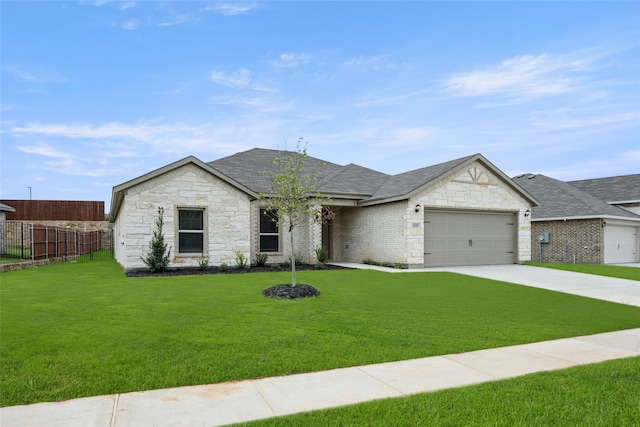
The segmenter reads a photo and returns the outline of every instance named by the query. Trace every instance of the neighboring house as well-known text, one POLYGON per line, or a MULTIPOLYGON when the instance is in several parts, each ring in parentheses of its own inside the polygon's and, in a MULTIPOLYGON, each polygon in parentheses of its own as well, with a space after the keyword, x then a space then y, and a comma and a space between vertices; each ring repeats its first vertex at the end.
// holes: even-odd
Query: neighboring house
POLYGON ((519 185, 540 201, 540 205, 532 209, 532 259, 537 261, 574 263, 630 263, 639 262, 640 244, 639 240, 640 216, 635 211, 640 201, 640 175, 635 175, 568 182, 564 182, 539 174, 524 174, 512 179, 519 185))
POLYGON ((0 255, 6 254, 7 250, 7 238, 6 215, 7 212, 12 213, 16 210, 12 207, 2 203, 0 203, 0 255))
POLYGON ((640 174, 628 175, 575 181, 568 182, 577 188, 590 194, 595 197, 612 205, 618 206, 637 214, 640 215, 640 174))
MULTIPOLYGON (((531 259, 530 208, 538 202, 480 154, 474 155, 397 175, 389 175, 352 164, 342 166, 307 156, 305 173, 319 172, 316 188, 326 198, 322 203, 334 211, 334 220, 323 225, 311 221, 296 228, 296 254, 305 262, 315 262, 315 248, 325 245, 332 261, 359 262, 368 259, 383 262, 406 264, 411 267, 518 263, 531 259)), ((257 253, 269 253, 269 262, 283 262, 292 255, 285 241, 287 227, 275 227, 260 193, 269 194, 271 181, 264 171, 272 169, 275 157, 287 156, 287 152, 263 149, 253 149, 207 163, 191 156, 114 187, 109 220, 115 224, 115 257, 126 270, 145 268, 141 258, 148 251, 158 207, 164 207, 165 241, 172 246, 171 268, 197 266, 200 259, 208 259, 210 265, 233 264, 238 252, 253 260, 257 253)))

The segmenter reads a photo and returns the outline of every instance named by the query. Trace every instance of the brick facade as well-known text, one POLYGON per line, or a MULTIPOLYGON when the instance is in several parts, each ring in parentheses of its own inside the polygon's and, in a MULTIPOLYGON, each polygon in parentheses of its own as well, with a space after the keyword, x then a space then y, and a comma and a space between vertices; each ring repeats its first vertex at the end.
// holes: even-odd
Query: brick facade
POLYGON ((604 234, 601 219, 578 219, 563 221, 541 221, 532 223, 532 241, 531 245, 533 261, 569 263, 604 263, 604 234), (545 232, 550 232, 550 243, 538 245, 537 236, 545 232), (542 258, 540 254, 540 247, 542 251, 542 258))

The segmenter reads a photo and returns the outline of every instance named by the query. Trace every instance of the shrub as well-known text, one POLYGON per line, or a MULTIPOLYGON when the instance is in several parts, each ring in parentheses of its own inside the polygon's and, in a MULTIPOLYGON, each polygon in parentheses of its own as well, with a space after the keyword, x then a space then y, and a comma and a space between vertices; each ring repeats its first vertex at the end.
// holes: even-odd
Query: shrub
POLYGON ((202 257, 198 262, 200 269, 204 271, 208 270, 209 266, 209 262, 207 258, 202 257))
POLYGON ((365 259, 361 262, 364 264, 371 265, 377 265, 377 264, 374 260, 370 259, 365 259))
POLYGON ((149 245, 149 251, 146 257, 141 257, 141 259, 149 269, 150 273, 165 271, 169 263, 171 251, 171 247, 167 248, 168 245, 164 242, 163 225, 163 221, 164 207, 158 207, 158 216, 155 221, 156 227, 153 232, 152 239, 149 245))
POLYGON ((242 269, 246 268, 248 264, 248 260, 246 256, 241 252, 237 252, 236 254, 235 263, 238 268, 242 269))
POLYGON ((328 256, 328 251, 326 247, 322 246, 321 246, 315 249, 315 251, 316 257, 318 261, 319 262, 323 264, 326 263, 328 256))
POLYGON ((326 265, 322 262, 319 261, 315 263, 314 268, 317 270, 323 269, 325 266, 326 265))
POLYGON ((275 264, 271 264, 271 270, 276 271, 280 271, 282 268, 280 264, 278 263, 273 263, 275 264))
POLYGON ((257 253, 255 257, 255 264, 260 267, 264 267, 266 265, 268 258, 269 257, 267 253, 257 253))
POLYGON ((222 263, 218 268, 219 271, 223 273, 227 271, 228 269, 228 264, 224 263, 222 263))

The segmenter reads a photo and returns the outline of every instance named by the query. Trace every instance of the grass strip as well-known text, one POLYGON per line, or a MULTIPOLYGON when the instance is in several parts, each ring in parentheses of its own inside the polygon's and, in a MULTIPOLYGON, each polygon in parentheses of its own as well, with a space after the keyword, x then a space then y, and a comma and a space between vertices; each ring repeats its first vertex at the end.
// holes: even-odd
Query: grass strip
POLYGON ((115 261, 94 261, 86 263, 67 263, 3 273, 0 288, 0 406, 5 406, 109 394, 306 372, 476 350, 640 327, 640 308, 467 276, 441 272, 394 274, 357 270, 307 271, 297 273, 299 282, 311 284, 321 290, 321 297, 289 301, 264 298, 262 289, 290 280, 289 272, 167 277, 127 278, 115 261))
POLYGON ((640 357, 636 357, 571 368, 564 370, 538 373, 518 378, 401 398, 389 399, 332 409, 312 412, 237 425, 246 427, 329 426, 533 426, 637 426, 640 418, 640 357))
POLYGON ((527 265, 575 272, 612 277, 631 280, 640 280, 640 268, 636 267, 622 266, 603 264, 570 264, 550 263, 528 262, 527 265))

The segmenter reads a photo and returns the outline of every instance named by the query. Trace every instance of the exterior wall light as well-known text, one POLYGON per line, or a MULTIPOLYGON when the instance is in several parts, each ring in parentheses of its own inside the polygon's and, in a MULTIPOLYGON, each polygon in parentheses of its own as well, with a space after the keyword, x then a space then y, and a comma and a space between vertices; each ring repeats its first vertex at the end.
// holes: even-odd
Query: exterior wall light
POLYGON ((418 204, 417 203, 415 207, 415 211, 416 213, 420 212, 421 206, 419 203, 418 204))
POLYGON ((524 217, 526 218, 530 216, 531 212, 530 208, 529 210, 528 208, 524 213, 524 217))
POLYGON ((602 225, 603 228, 606 227, 607 223, 608 222, 604 221, 603 220, 602 225))

